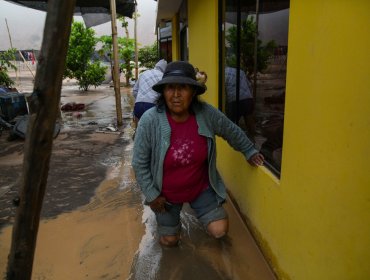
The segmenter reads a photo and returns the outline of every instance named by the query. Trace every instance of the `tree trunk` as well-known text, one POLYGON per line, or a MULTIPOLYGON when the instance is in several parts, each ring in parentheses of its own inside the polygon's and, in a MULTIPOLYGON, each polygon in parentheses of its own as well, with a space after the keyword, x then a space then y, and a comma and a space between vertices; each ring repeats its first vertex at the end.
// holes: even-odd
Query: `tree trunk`
POLYGON ((7 279, 31 279, 34 255, 41 211, 47 180, 52 147, 54 126, 58 114, 61 89, 71 25, 75 4, 75 0, 68 1, 60 0, 49 1, 40 56, 36 74, 27 134, 20 189, 20 203, 17 211, 13 230, 11 247, 8 260, 7 279))

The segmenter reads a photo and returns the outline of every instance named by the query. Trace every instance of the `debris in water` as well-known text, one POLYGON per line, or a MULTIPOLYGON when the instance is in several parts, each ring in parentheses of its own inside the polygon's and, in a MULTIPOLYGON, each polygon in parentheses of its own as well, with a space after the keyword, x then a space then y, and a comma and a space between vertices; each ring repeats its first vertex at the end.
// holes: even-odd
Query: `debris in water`
POLYGON ((111 124, 110 123, 107 127, 99 128, 96 130, 96 132, 105 133, 119 134, 122 132, 118 131, 118 128, 111 124))
POLYGON ((75 111, 84 110, 85 108, 85 104, 81 103, 70 102, 68 103, 67 103, 62 106, 61 105, 61 110, 64 111, 75 111))

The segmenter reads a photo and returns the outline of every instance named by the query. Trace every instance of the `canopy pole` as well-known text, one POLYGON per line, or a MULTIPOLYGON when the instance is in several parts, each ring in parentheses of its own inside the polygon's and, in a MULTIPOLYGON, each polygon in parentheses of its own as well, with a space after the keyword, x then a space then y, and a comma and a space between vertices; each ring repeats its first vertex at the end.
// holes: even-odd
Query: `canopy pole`
POLYGON ((26 139, 25 143, 22 175, 20 179, 20 203, 17 209, 12 234, 12 239, 8 262, 6 280, 29 280, 32 276, 33 263, 41 211, 46 187, 53 141, 54 127, 58 112, 69 37, 75 4, 75 0, 68 1, 62 0, 49 1, 39 62, 37 69, 32 100, 26 139))
MULTIPOLYGON (((8 33, 10 44, 12 50, 13 48, 13 46, 10 32, 8 24, 6 17, 5 19, 6 25, 8 33)), ((18 69, 15 70, 16 80, 16 85, 18 88, 19 84, 18 73, 18 69)))
POLYGON ((113 53, 113 77, 115 96, 116 103, 117 123, 118 126, 122 126, 123 123, 122 118, 121 100, 120 85, 119 69, 118 48, 117 34, 116 13, 116 4, 115 0, 110 0, 111 15, 112 31, 113 53))
POLYGON ((28 64, 28 63, 21 52, 22 51, 18 51, 20 56, 22 59, 27 68, 30 72, 34 80, 35 76, 28 64))
POLYGON ((138 79, 138 51, 137 34, 137 16, 138 18, 137 9, 137 4, 135 0, 135 6, 134 23, 134 28, 135 52, 135 79, 136 83, 138 79))

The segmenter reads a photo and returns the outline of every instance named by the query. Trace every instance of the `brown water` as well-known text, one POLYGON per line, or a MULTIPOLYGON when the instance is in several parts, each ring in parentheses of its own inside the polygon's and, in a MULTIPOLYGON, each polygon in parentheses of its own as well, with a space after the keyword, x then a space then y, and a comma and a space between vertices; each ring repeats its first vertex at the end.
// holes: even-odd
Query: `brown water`
MULTIPOLYGON (((149 207, 142 205, 143 197, 137 185, 131 166, 132 150, 133 146, 130 119, 133 102, 129 92, 123 90, 122 98, 125 126, 116 133, 96 133, 97 128, 111 123, 115 118, 113 89, 106 86, 87 94, 77 92, 72 86, 61 93, 63 102, 71 101, 87 104, 87 108, 79 119, 64 114, 65 124, 54 144, 51 168, 38 236, 32 279, 50 279, 54 280, 77 279, 119 279, 140 280, 161 279, 165 280, 218 279, 275 279, 245 226, 230 202, 225 206, 229 214, 230 222, 230 231, 228 237, 221 240, 214 240, 206 234, 187 206, 182 213, 182 240, 179 247, 170 249, 160 247, 157 239, 155 217, 149 207), (68 168, 66 173, 56 171, 68 168), (91 125, 92 120, 98 124, 91 125)), ((21 169, 22 159, 22 142, 11 143, 12 149, 2 143, 10 152, 0 155, 0 186, 6 176, 2 172, 21 169)), ((1 213, 5 213, 3 208, 0 212, 0 217, 5 223, 0 232, 0 276, 6 272, 7 255, 10 249, 13 210, 7 213, 8 217, 1 217, 1 213)), ((11 206, 9 193, 14 190, 14 177, 7 176, 7 188, 2 198, 11 206)))

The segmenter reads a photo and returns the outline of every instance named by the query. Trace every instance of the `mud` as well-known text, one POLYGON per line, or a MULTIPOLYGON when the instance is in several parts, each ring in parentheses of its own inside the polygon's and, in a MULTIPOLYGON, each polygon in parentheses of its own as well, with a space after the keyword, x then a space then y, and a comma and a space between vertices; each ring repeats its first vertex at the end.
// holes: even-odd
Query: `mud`
MULTIPOLYGON (((61 112, 62 120, 61 131, 58 136, 53 142, 53 146, 47 186, 41 216, 45 218, 52 218, 64 212, 73 210, 88 203, 95 193, 96 189, 105 178, 108 170, 121 162, 122 158, 122 150, 128 143, 127 137, 122 137, 124 127, 130 127, 131 113, 126 111, 124 118, 125 126, 115 133, 108 130, 107 133, 101 133, 108 126, 116 124, 115 102, 113 89, 106 85, 90 92, 81 92, 76 85, 67 83, 63 88, 61 99, 61 103, 73 102, 86 104, 86 109, 81 112, 61 112)), ((15 215, 15 208, 12 201, 17 198, 19 189, 18 179, 20 178, 22 170, 24 140, 20 138, 9 141, 11 131, 3 131, 0 141, 0 166, 1 170, 0 207, 0 228, 12 222, 15 215)), ((129 88, 122 88, 123 100, 127 100, 126 110, 131 110, 132 98, 129 88)))
MULTIPOLYGON (((275 279, 273 275, 245 225, 230 202, 225 206, 229 214, 230 222, 230 232, 227 238, 215 240, 207 235, 188 207, 182 213, 182 225, 181 244, 176 248, 163 248, 158 244, 155 217, 150 208, 142 205, 143 197, 136 183, 131 164, 133 142, 132 137, 133 131, 130 124, 133 101, 130 88, 121 88, 124 117, 124 126, 116 132, 103 131, 105 127, 115 122, 114 97, 113 89, 108 86, 102 86, 86 94, 78 91, 71 82, 65 82, 62 93, 62 102, 87 103, 86 109, 78 115, 71 113, 63 113, 63 125, 61 133, 54 141, 48 183, 43 205, 33 268, 33 279, 50 279, 54 280, 77 279, 123 279, 134 280, 164 279, 168 280, 195 279, 259 279, 275 279)), ((23 156, 23 140, 19 139, 8 142, 2 134, 0 143, 0 275, 4 275, 10 246, 12 225, 16 208, 12 201, 17 194, 19 186, 15 183, 21 175, 23 156)))

